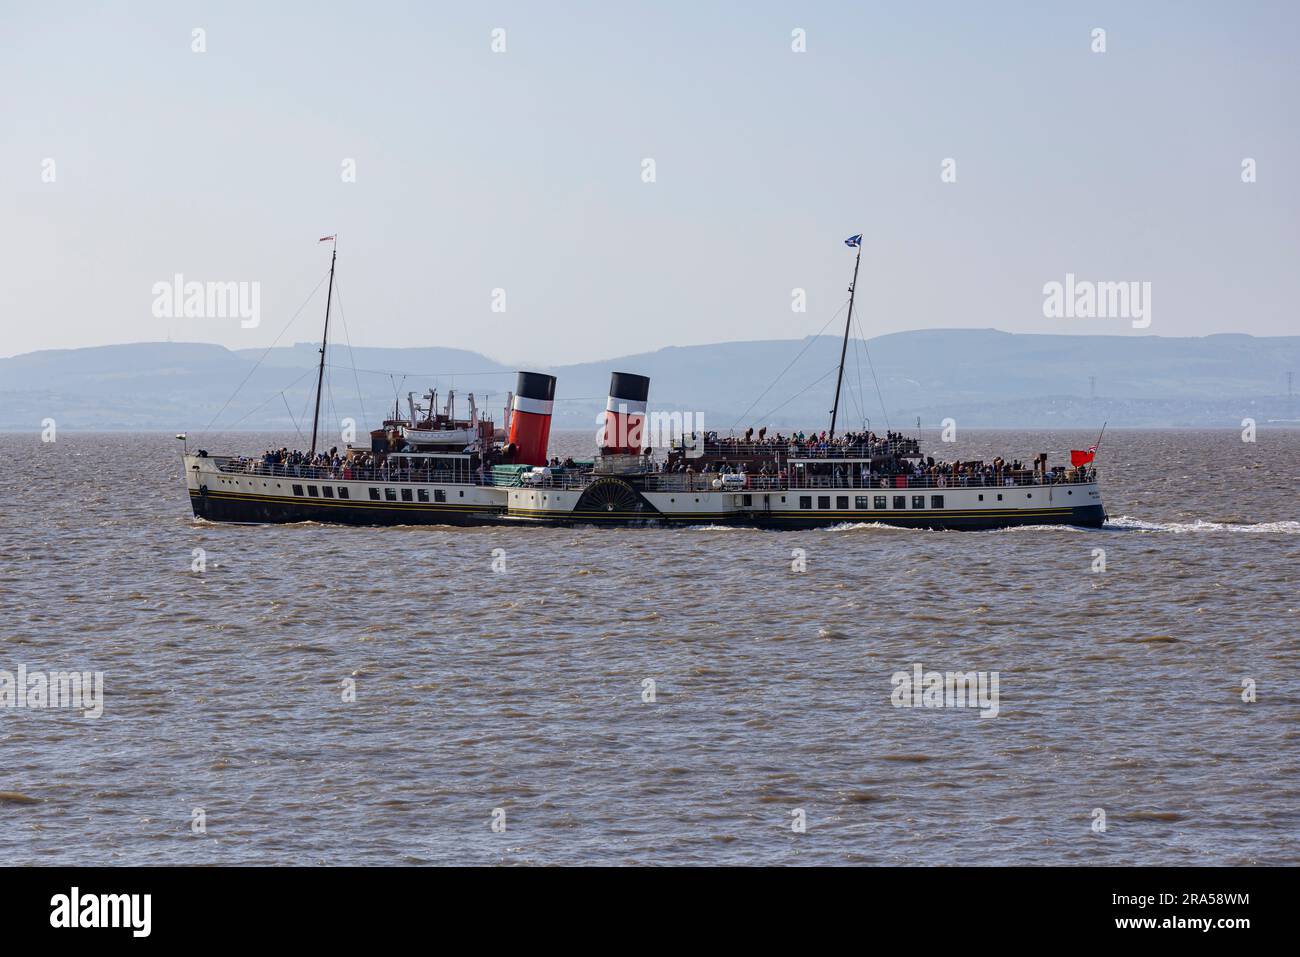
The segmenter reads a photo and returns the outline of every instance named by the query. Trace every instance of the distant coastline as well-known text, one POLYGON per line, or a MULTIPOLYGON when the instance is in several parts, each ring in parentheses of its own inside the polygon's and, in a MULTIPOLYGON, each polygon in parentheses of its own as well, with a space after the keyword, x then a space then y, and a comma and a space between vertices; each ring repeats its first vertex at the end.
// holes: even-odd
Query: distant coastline
MULTIPOLYGON (((981 330, 948 329, 896 333, 849 344, 842 410, 851 424, 901 428, 938 427, 947 418, 966 428, 1091 428, 1106 420, 1112 428, 1239 428, 1245 417, 1270 428, 1300 425, 1300 402, 1288 394, 1288 373, 1300 366, 1300 336, 1262 337, 1233 334, 1186 338, 1026 334, 981 330)), ((51 417, 65 431, 176 431, 204 429, 243 431, 291 430, 301 426, 312 383, 306 374, 317 359, 315 343, 299 343, 266 351, 193 343, 140 343, 35 352, 0 360, 0 430, 27 432, 51 417), (245 378, 245 385, 223 411, 222 407, 245 378)), ((652 407, 701 413, 711 430, 756 426, 821 427, 831 401, 816 381, 838 362, 839 340, 827 335, 810 339, 737 342, 681 347, 566 366, 533 367, 557 376, 556 429, 594 428, 612 369, 649 375, 652 407)), ((328 419, 350 417, 368 429, 411 390, 473 391, 489 409, 503 405, 517 368, 465 349, 397 348, 331 346, 328 419)))

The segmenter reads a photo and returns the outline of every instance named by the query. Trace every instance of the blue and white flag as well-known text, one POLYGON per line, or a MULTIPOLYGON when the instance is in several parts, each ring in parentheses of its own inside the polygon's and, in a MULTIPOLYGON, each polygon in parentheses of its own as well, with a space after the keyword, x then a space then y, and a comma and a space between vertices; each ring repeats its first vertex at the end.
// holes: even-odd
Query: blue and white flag
POLYGON ((858 234, 848 238, 844 241, 846 246, 851 247, 859 247, 862 239, 862 234, 858 234))

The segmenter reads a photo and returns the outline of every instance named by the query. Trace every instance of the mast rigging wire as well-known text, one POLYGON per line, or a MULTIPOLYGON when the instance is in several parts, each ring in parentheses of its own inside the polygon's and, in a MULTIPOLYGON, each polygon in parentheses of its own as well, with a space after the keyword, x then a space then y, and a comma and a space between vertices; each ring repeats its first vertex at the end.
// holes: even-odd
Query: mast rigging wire
POLYGON ((729 431, 733 432, 739 423, 794 365, 848 305, 847 299, 837 311, 827 321, 815 336, 809 337, 803 348, 785 368, 736 420, 729 431))
POLYGON ((284 402, 286 410, 290 416, 292 422, 296 433, 299 439, 303 440, 304 438, 290 407, 283 391, 279 394, 284 402))
POLYGON ((874 385, 881 405, 882 413, 885 423, 886 431, 890 431, 887 409, 883 395, 879 385, 869 351, 866 338, 862 334, 860 326, 858 326, 859 331, 859 335, 862 339, 862 347, 867 358, 874 385))
POLYGON ((339 284, 336 276, 335 285, 335 294, 339 302, 339 313, 345 332, 345 340, 348 346, 350 360, 354 377, 361 414, 363 423, 367 420, 355 362, 355 354, 350 339, 350 334, 342 308, 339 284))
POLYGON ((251 409, 229 426, 227 428, 232 430, 250 416, 270 402, 278 395, 282 396, 308 374, 313 370, 308 369, 303 372, 292 382, 282 390, 276 393, 273 393, 255 407, 251 409))
POLYGON ((294 313, 272 342, 266 349, 233 392, 205 428, 198 433, 200 438, 208 433, 216 421, 224 412, 231 402, 259 367, 271 350, 314 297, 320 285, 324 283, 328 275, 328 270, 321 278, 308 296, 294 313))
POLYGON ((827 370, 824 374, 794 395, 789 398, 764 416, 760 417, 760 421, 764 421, 774 414, 782 408, 802 395, 814 386, 818 384, 839 368, 838 363, 827 370))

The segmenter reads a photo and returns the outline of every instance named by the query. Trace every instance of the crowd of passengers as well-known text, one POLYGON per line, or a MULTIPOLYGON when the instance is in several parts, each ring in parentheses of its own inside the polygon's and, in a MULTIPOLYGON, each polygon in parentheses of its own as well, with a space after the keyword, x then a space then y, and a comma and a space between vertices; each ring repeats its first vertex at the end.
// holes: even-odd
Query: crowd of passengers
POLYGON ((789 437, 778 432, 770 436, 766 427, 756 431, 751 427, 741 436, 725 436, 720 438, 716 432, 707 432, 704 437, 704 449, 707 454, 761 454, 765 452, 776 452, 813 457, 825 455, 862 457, 889 454, 902 455, 919 452, 918 440, 890 430, 883 438, 871 431, 848 431, 831 438, 825 430, 820 433, 793 432, 789 437))
MULTIPOLYGON (((327 451, 318 452, 313 456, 306 452, 284 448, 276 450, 268 449, 259 457, 234 457, 228 470, 251 473, 341 479, 378 479, 396 481, 464 481, 472 475, 468 469, 435 468, 429 459, 411 459, 398 454, 391 457, 377 456, 370 451, 352 450, 341 456, 336 446, 327 451)), ((494 456, 489 455, 472 472, 473 478, 486 483, 494 456)), ((547 463, 552 468, 577 469, 578 465, 572 457, 554 457, 547 463)))
MULTIPOLYGON (((231 471, 313 478, 354 479, 372 479, 418 481, 446 480, 452 477, 447 470, 435 470, 429 460, 416 460, 399 457, 384 459, 368 451, 350 450, 342 456, 336 446, 327 451, 318 452, 314 456, 306 452, 284 448, 276 450, 268 449, 259 457, 235 457, 229 467, 231 471)), ((481 466, 478 471, 480 479, 483 471, 481 466)), ((463 470, 459 478, 466 477, 463 470)))
MULTIPOLYGON (((870 432, 850 433, 830 444, 825 433, 808 437, 803 432, 766 437, 766 429, 759 430, 756 442, 750 429, 741 440, 729 436, 719 441, 715 433, 707 433, 704 461, 675 454, 657 464, 658 471, 703 478, 705 486, 716 476, 743 475, 746 486, 790 487, 789 465, 778 466, 776 457, 758 462, 727 462, 726 453, 756 458, 764 450, 775 452, 793 450, 801 454, 833 448, 877 448, 890 458, 873 463, 829 462, 795 470, 794 481, 798 486, 866 487, 982 487, 1089 481, 1093 474, 1088 468, 1039 470, 1036 463, 998 457, 989 462, 942 462, 932 458, 909 460, 892 451, 900 447, 915 447, 915 441, 890 431, 883 440, 870 432)), ((449 480, 453 475, 435 470, 429 460, 413 460, 398 456, 387 460, 366 451, 351 450, 344 456, 334 447, 314 454, 285 448, 265 450, 259 458, 239 457, 232 461, 232 471, 310 477, 420 481, 449 480)), ((547 463, 551 468, 576 469, 578 464, 570 457, 553 457, 547 463)), ((486 483, 490 463, 479 464, 472 477, 486 483)), ((462 481, 471 477, 464 472, 453 477, 462 481)))
MULTIPOLYGON (((1034 462, 1008 461, 998 457, 990 462, 938 462, 931 458, 913 462, 897 458, 874 464, 858 463, 816 464, 794 470, 794 483, 798 486, 821 485, 862 488, 919 487, 982 487, 1064 483, 1089 481, 1092 473, 1087 468, 1071 469, 1061 466, 1048 470, 1037 469, 1034 462)), ((744 461, 731 463, 723 459, 697 463, 681 457, 663 463, 661 470, 690 476, 701 475, 708 481, 715 476, 734 475, 744 476, 747 485, 779 487, 789 487, 792 478, 789 466, 778 467, 774 462, 765 460, 757 465, 744 461)))

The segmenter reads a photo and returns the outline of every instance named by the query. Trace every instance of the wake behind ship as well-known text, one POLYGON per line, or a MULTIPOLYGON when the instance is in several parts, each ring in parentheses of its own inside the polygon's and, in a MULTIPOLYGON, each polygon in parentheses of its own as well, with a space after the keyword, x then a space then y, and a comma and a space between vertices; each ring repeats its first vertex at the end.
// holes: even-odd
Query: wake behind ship
POLYGON ((717 524, 792 530, 864 522, 933 529, 991 529, 1022 525, 1067 524, 1100 528, 1105 518, 1092 449, 1072 453, 1071 466, 1049 466, 1045 452, 1028 461, 938 461, 923 454, 918 440, 889 430, 881 437, 867 429, 837 434, 838 409, 861 247, 857 235, 846 242, 858 247, 830 428, 820 433, 769 434, 767 429, 720 437, 717 433, 691 433, 654 449, 645 446, 650 379, 634 373, 613 372, 598 446, 590 460, 548 458, 556 378, 542 373, 520 372, 505 407, 502 428, 469 397, 466 415, 458 418, 454 390, 440 407, 437 392, 409 396, 406 416, 395 413, 370 434, 369 445, 316 449, 336 251, 332 258, 310 451, 268 450, 254 457, 184 453, 184 472, 194 515, 211 521, 264 523, 308 521, 366 525, 584 524, 650 526, 717 524))

